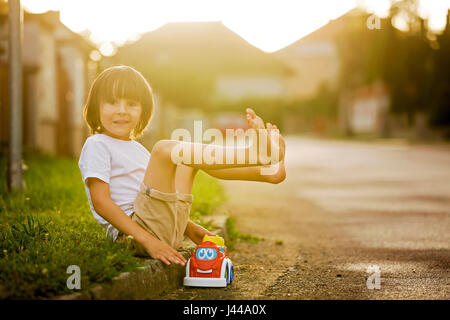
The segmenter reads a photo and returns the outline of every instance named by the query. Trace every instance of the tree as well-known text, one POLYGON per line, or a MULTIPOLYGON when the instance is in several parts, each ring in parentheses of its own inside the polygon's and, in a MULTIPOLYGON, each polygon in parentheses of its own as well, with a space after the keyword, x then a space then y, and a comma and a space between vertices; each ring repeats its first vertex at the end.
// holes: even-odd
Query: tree
POLYGON ((418 15, 418 0, 404 0, 394 2, 391 7, 389 16, 381 21, 381 30, 373 30, 363 27, 368 15, 362 15, 358 18, 357 23, 351 23, 347 32, 341 35, 338 42, 339 52, 341 61, 340 78, 340 90, 344 91, 367 85, 381 79, 388 87, 391 94, 391 112, 396 113, 406 114, 411 125, 417 113, 431 114, 432 124, 450 125, 448 105, 449 97, 448 73, 449 67, 449 28, 448 23, 445 33, 438 38, 439 50, 434 50, 435 45, 431 31, 426 28, 426 21, 418 15), (400 21, 402 21, 403 29, 399 30, 400 21))

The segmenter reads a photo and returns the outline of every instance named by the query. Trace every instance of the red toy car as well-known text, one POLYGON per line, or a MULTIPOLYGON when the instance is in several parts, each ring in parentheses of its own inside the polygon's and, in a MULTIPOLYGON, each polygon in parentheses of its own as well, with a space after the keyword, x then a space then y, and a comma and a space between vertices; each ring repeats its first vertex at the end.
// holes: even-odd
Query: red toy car
POLYGON ((184 286, 205 287, 225 287, 233 281, 234 275, 234 269, 231 261, 228 256, 227 248, 223 244, 223 240, 220 236, 211 237, 205 236, 202 243, 197 246, 186 265, 186 276, 184 279, 184 286))

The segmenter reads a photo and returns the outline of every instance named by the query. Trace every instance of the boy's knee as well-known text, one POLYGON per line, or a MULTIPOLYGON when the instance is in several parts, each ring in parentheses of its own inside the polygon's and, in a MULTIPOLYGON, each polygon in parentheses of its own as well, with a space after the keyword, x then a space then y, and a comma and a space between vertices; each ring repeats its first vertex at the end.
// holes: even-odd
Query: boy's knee
POLYGON ((171 155, 173 147, 179 142, 175 140, 160 140, 155 143, 155 144, 152 149, 151 154, 152 158, 154 156, 159 158, 166 159, 166 160, 171 159, 171 155))

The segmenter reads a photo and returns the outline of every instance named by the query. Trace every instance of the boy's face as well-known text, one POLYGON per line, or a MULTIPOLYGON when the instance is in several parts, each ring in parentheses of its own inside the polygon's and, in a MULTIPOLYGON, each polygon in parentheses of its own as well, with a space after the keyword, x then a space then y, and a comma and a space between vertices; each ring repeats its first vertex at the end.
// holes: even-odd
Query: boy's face
POLYGON ((115 138, 126 140, 130 140, 130 135, 132 131, 138 124, 142 111, 141 105, 135 101, 123 99, 119 99, 109 102, 104 102, 100 104, 100 120, 105 131, 104 133, 115 138))

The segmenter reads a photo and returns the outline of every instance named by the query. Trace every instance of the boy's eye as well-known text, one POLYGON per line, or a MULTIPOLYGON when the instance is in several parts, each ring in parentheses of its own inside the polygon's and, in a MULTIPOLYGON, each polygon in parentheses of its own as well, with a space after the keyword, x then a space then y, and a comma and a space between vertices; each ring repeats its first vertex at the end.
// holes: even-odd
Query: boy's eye
POLYGON ((138 103, 134 101, 129 101, 127 102, 128 106, 138 106, 138 103))

